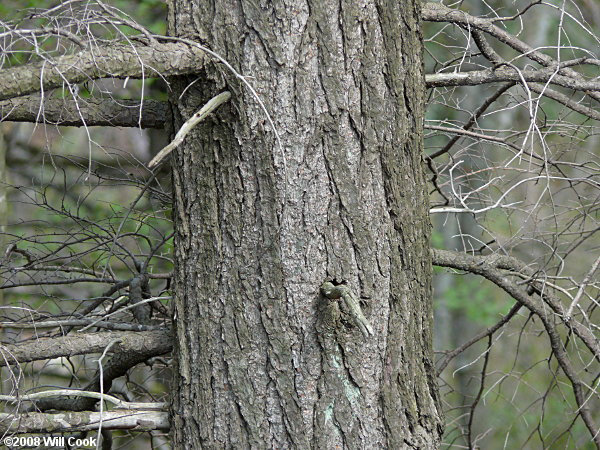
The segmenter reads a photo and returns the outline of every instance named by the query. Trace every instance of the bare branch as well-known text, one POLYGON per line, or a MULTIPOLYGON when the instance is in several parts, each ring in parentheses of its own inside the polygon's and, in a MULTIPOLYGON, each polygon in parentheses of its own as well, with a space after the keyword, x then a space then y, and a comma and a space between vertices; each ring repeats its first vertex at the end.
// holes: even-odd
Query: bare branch
POLYGON ((593 276, 600 264, 600 257, 598 257, 580 285, 577 293, 575 297, 571 303, 566 313, 565 312, 565 317, 568 321, 572 316, 573 310, 577 305, 581 298, 586 288, 592 279, 593 276))
MULTIPOLYGON (((422 12, 422 16, 423 20, 435 22, 445 22, 454 23, 466 29, 473 28, 484 32, 492 36, 526 56, 530 59, 546 67, 557 65, 557 61, 551 57, 535 49, 508 32, 495 25, 493 19, 482 18, 473 16, 463 11, 449 8, 440 3, 436 3, 428 2, 423 5, 422 12)), ((563 69, 568 76, 581 75, 571 70, 563 69)), ((595 65, 598 61, 590 59, 595 65)))
POLYGON ((446 354, 440 362, 436 371, 438 376, 440 375, 447 366, 451 360, 477 342, 486 337, 491 337, 495 332, 501 328, 516 315, 518 311, 523 307, 518 301, 505 316, 495 324, 487 329, 478 334, 457 348, 446 354))
POLYGON ((536 83, 529 83, 528 86, 531 90, 564 105, 565 106, 574 111, 596 120, 600 121, 600 112, 597 110, 583 105, 573 100, 568 96, 549 88, 544 85, 536 83))
POLYGON ((169 430, 170 426, 167 412, 155 411, 110 410, 102 412, 70 412, 53 414, 37 413, 16 414, 0 413, 0 434, 17 433, 36 433, 80 431, 94 431, 102 420, 103 430, 129 430, 136 431, 169 430))
MULTIPOLYGON (((561 93, 548 88, 549 86, 535 83, 528 83, 527 87, 536 93, 541 94, 560 103, 577 112, 585 115, 596 120, 600 120, 600 113, 593 109, 585 106, 571 99, 567 96, 561 93)), ((496 66, 507 63, 502 57, 496 53, 492 47, 487 41, 483 32, 474 28, 471 33, 477 46, 482 53, 490 62, 496 66)))
POLYGON ((501 68, 462 72, 426 74, 426 84, 428 88, 436 87, 457 86, 474 86, 488 83, 505 82, 511 81, 516 82, 538 82, 555 84, 567 88, 588 93, 593 91, 600 92, 600 81, 588 81, 556 74, 554 70, 547 69, 535 70, 517 70, 513 68, 501 68))
POLYGON ((124 331, 146 331, 163 329, 163 327, 158 326, 135 324, 136 323, 100 321, 96 319, 69 319, 65 320, 53 320, 38 322, 0 322, 0 329, 27 329, 38 330, 50 328, 58 328, 84 326, 92 325, 96 328, 104 328, 109 330, 124 331))
MULTIPOLYGON (((570 78, 574 81, 580 81, 584 80, 583 76, 574 70, 568 67, 560 67, 559 63, 553 58, 537 50, 501 28, 495 25, 494 20, 483 18, 473 16, 463 11, 449 8, 440 3, 436 3, 428 2, 423 5, 422 12, 422 16, 423 20, 435 22, 445 22, 454 23, 467 30, 475 29, 480 30, 492 36, 517 51, 531 60, 545 67, 551 68, 553 72, 556 70, 558 75, 564 76, 570 78)), ((589 95, 596 100, 600 100, 600 93, 588 92, 589 95)), ((598 60, 589 59, 590 64, 598 64, 598 60)), ((526 81, 540 81, 542 80, 528 79, 526 77, 526 81)), ((512 79, 504 79, 504 81, 520 81, 512 79)), ((598 91, 597 87, 589 91, 598 91)))
MULTIPOLYGON (((600 436, 599 431, 592 417, 589 404, 583 391, 583 384, 577 375, 564 348, 564 344, 555 326, 551 312, 542 305, 536 304, 526 289, 509 280, 501 269, 515 270, 515 266, 525 266, 514 258, 492 255, 488 257, 480 257, 449 251, 432 249, 433 264, 445 267, 450 267, 484 276, 502 289, 540 318, 545 328, 555 357, 561 368, 571 383, 574 395, 578 406, 578 410, 596 445, 600 447, 600 436)), ((591 346, 587 345, 596 358, 600 358, 597 341, 591 346)), ((573 326, 574 332, 578 334, 577 330, 573 326)), ((542 299, 546 299, 545 295, 541 295, 542 299)))
POLYGON ((470 408, 469 417, 468 428, 468 432, 467 436, 469 448, 476 448, 473 441, 472 432, 472 426, 475 414, 476 408, 482 397, 484 389, 488 363, 492 345, 492 337, 491 333, 488 337, 488 344, 487 349, 485 353, 484 362, 481 372, 480 386, 475 398, 470 408))
POLYGON ((59 27, 41 27, 43 28, 29 29, 13 29, 0 33, 0 38, 6 39, 8 37, 12 37, 17 36, 21 37, 42 36, 52 35, 63 36, 67 38, 82 48, 87 48, 86 43, 77 35, 59 27))
POLYGON ((43 98, 37 95, 31 95, 7 100, 0 101, 0 121, 44 123, 66 126, 111 126, 153 128, 162 129, 169 120, 171 113, 167 102, 152 100, 120 100, 114 99, 78 98, 77 103, 71 98, 58 99, 48 98, 43 98))
POLYGON ((211 113, 218 108, 221 104, 226 102, 231 98, 231 94, 228 90, 212 98, 198 111, 187 120, 180 128, 172 142, 159 151, 157 155, 152 159, 148 165, 151 168, 157 165, 173 151, 177 147, 182 143, 186 136, 196 125, 202 121, 211 113))
POLYGON ((151 349, 155 356, 169 352, 172 347, 172 340, 171 333, 165 329, 159 331, 131 332, 117 332, 74 334, 67 336, 52 338, 43 338, 24 343, 4 345, 0 346, 0 367, 18 363, 93 353, 100 353, 106 348, 108 344, 116 339, 121 341, 111 349, 116 353, 146 353, 151 349))
POLYGON ((546 315, 550 313, 541 305, 536 304, 530 296, 529 292, 539 294, 542 299, 551 309, 556 314, 569 326, 588 348, 596 360, 600 361, 600 344, 591 331, 580 323, 572 319, 566 320, 566 314, 560 300, 545 290, 541 284, 536 278, 536 273, 523 262, 513 257, 499 255, 477 256, 464 253, 437 249, 432 249, 433 265, 452 268, 483 276, 501 288, 529 310, 539 315, 546 315), (529 282, 529 288, 527 289, 508 279, 504 271, 508 271, 518 275, 529 282))
POLYGON ((205 52, 196 47, 180 43, 162 43, 160 44, 146 45, 122 44, 93 48, 70 55, 61 56, 52 61, 48 60, 0 70, 0 100, 26 95, 35 92, 60 87, 66 84, 78 83, 101 78, 135 78, 189 74, 198 72, 204 66, 205 52))
POLYGON ((506 141, 506 139, 475 132, 470 131, 463 128, 454 128, 442 126, 430 125, 425 125, 425 129, 435 130, 448 133, 452 133, 471 137, 509 145, 512 145, 506 141))

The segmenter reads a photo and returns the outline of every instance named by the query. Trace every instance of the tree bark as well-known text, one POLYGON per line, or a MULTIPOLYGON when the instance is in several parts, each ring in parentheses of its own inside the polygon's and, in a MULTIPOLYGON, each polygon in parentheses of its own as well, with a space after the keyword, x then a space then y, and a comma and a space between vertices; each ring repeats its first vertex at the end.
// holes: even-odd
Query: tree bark
POLYGON ((212 97, 225 89, 232 92, 232 100, 191 132, 173 156, 176 234, 174 379, 171 410, 174 448, 436 448, 442 431, 432 349, 431 262, 429 250, 428 200, 422 165, 422 139, 424 83, 420 26, 420 4, 416 1, 343 1, 216 2, 171 0, 168 26, 172 35, 197 37, 244 75, 260 95, 282 140, 281 150, 267 118, 251 92, 221 62, 208 63, 198 80, 181 95, 194 78, 174 78, 172 98, 176 129, 212 97), (322 297, 320 287, 325 282, 345 283, 358 299, 375 335, 365 337, 342 300, 322 297))

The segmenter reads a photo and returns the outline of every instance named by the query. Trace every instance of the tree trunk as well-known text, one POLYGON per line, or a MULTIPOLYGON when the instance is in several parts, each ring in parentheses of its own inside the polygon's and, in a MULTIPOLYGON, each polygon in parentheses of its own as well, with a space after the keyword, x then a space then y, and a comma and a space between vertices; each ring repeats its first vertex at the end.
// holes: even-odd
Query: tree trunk
POLYGON ((229 89, 233 99, 188 136, 173 158, 176 235, 175 305, 176 333, 172 413, 173 448, 406 448, 435 448, 440 440, 441 422, 432 352, 431 264, 429 250, 428 201, 421 160, 424 84, 418 1, 245 1, 171 0, 169 20, 170 34, 197 39, 222 56, 253 85, 272 117, 283 144, 279 147, 273 130, 253 94, 219 62, 209 64, 196 82, 181 95, 193 78, 176 78, 171 83, 176 128, 215 94, 229 89), (319 290, 324 281, 345 282, 358 298, 375 335, 364 337, 343 301, 324 297, 319 290))

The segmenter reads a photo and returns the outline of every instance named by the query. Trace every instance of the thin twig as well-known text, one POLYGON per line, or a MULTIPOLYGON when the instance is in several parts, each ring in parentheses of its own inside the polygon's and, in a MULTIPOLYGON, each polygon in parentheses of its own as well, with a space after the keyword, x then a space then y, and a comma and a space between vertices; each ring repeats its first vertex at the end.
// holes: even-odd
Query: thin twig
POLYGON ((181 144, 189 132, 222 104, 226 102, 231 98, 231 94, 228 90, 212 98, 197 112, 188 119, 181 127, 172 141, 162 149, 158 153, 148 164, 148 168, 153 168, 159 164, 176 148, 181 144))

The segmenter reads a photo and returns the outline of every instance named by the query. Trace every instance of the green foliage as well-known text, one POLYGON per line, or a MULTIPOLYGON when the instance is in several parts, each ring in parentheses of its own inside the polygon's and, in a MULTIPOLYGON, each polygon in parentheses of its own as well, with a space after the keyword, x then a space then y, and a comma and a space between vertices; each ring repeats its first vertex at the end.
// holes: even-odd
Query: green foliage
POLYGON ((48 8, 48 2, 43 0, 20 0, 18 1, 10 0, 8 1, 3 1, 0 5, 0 13, 4 17, 9 17, 13 16, 17 13, 25 9, 36 8, 48 8))
MULTIPOLYGON (((166 34, 166 23, 165 19, 166 13, 166 3, 160 0, 143 0, 136 2, 132 2, 124 0, 110 2, 112 5, 125 12, 151 31, 155 34, 166 34)), ((126 27, 122 27, 123 33, 131 33, 132 31, 126 27)))
POLYGON ((434 229, 432 232, 431 237, 431 246, 434 248, 444 248, 445 238, 444 234, 443 233, 439 231, 434 229))
MULTIPOLYGON (((108 1, 107 3, 117 8, 129 16, 129 20, 134 20, 155 34, 166 34, 166 18, 167 4, 160 0, 142 0, 134 2, 124 0, 108 1)), ((4 20, 21 20, 37 10, 42 10, 54 7, 61 3, 57 1, 50 2, 42 0, 9 0, 0 3, 0 14, 4 20)), ((130 35, 139 34, 139 31, 124 25, 118 25, 117 30, 123 35, 130 35)), ((46 23, 42 21, 27 18, 29 28, 43 27, 46 23)), ((95 29, 99 36, 110 30, 110 27, 102 27, 95 29)), ((47 42, 47 47, 52 48, 51 42, 47 42)), ((93 2, 88 6, 93 8, 93 2)))
POLYGON ((507 300, 506 295, 499 295, 498 289, 493 286, 489 283, 481 280, 481 278, 469 275, 454 276, 454 282, 451 288, 446 290, 443 294, 445 304, 449 309, 457 311, 463 314, 470 320, 479 325, 486 326, 490 326, 497 322, 501 315, 506 314, 512 305, 512 301, 507 300))

